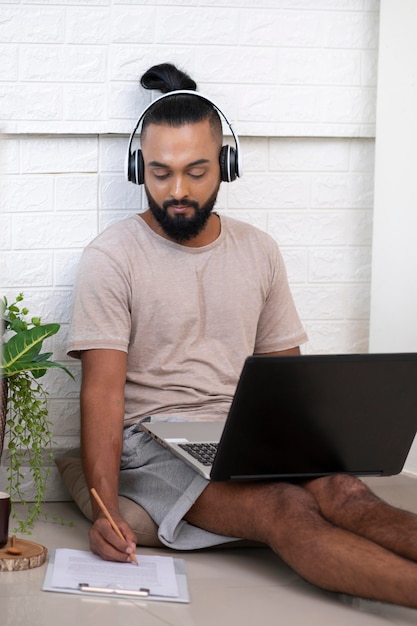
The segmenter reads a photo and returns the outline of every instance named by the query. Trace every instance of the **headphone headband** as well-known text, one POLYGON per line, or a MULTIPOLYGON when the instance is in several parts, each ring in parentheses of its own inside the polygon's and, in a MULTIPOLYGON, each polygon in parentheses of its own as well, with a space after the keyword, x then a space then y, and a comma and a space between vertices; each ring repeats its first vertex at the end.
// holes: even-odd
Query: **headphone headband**
POLYGON ((195 96, 205 101, 209 104, 222 116, 229 128, 233 137, 235 144, 235 150, 229 146, 223 146, 220 156, 221 175, 223 180, 229 182, 242 175, 239 140, 231 124, 226 116, 220 108, 209 98, 195 91, 183 89, 185 90, 175 90, 161 95, 151 102, 142 112, 138 119, 129 139, 126 160, 126 174, 128 181, 138 184, 143 184, 144 180, 144 168, 141 150, 131 151, 132 143, 135 135, 139 127, 147 112, 158 102, 169 97, 182 94, 195 96))

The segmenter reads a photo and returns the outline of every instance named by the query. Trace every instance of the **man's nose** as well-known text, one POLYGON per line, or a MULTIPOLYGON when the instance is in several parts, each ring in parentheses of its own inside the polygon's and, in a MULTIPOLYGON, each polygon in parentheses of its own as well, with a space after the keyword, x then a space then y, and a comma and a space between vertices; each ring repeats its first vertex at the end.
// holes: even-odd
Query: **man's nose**
POLYGON ((185 176, 179 174, 179 175, 175 176, 171 179, 172 183, 170 192, 172 197, 178 200, 183 198, 187 196, 189 191, 188 184, 187 180, 185 176))

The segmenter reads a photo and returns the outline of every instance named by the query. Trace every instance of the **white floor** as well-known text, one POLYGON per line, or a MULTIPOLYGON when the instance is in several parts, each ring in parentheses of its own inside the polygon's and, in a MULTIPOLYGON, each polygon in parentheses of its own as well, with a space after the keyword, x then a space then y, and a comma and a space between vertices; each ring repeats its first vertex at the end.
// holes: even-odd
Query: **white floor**
MULTIPOLYGON (((381 626, 389 624, 417 625, 417 611, 381 603, 376 603, 322 591, 304 582, 267 549, 242 548, 175 554, 186 560, 191 603, 186 605, 136 600, 112 599, 43 592, 41 588, 46 566, 22 572, 0 572, 0 626, 80 626, 95 624, 102 626, 132 625, 155 626, 266 626, 271 625, 296 626, 381 626)), ((50 516, 57 515, 76 523, 73 528, 51 521, 39 521, 32 536, 27 538, 42 544, 50 550, 59 547, 88 549, 88 533, 89 524, 72 503, 49 503, 44 507, 50 516)), ((417 480, 404 475, 386 479, 372 479, 368 481, 374 490, 391 503, 417 512, 417 480)), ((166 550, 139 549, 138 553, 173 554, 166 550)))

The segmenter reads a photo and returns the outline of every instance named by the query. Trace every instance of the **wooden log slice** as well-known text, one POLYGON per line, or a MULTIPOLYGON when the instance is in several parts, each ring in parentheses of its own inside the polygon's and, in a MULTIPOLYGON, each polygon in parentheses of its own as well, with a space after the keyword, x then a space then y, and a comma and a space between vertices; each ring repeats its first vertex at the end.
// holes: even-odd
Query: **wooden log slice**
POLYGON ((14 542, 14 548, 21 550, 21 554, 17 555, 7 553, 7 549, 12 547, 12 539, 9 537, 7 544, 2 548, 0 550, 0 572, 7 571, 20 571, 35 568, 40 566, 46 561, 47 553, 47 548, 43 546, 17 537, 14 542))

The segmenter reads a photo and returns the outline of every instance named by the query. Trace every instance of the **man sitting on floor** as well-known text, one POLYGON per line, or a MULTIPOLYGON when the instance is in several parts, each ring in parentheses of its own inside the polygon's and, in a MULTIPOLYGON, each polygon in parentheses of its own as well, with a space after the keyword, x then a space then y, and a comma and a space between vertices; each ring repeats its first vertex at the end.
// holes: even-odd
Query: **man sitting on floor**
POLYGON ((133 154, 130 174, 138 184, 144 183, 150 209, 111 226, 86 247, 75 288, 69 354, 82 358, 81 427, 83 466, 88 485, 97 489, 126 539, 122 541, 98 509, 90 534, 91 549, 106 560, 130 561, 137 537, 118 511, 118 493, 130 498, 144 507, 159 526, 159 539, 173 549, 198 549, 242 538, 265 543, 305 579, 325 589, 417 607, 417 517, 381 502, 360 480, 344 474, 321 478, 298 485, 283 482, 267 483, 208 482, 141 431, 140 424, 144 419, 225 420, 245 357, 251 354, 299 355, 299 345, 306 340, 287 283, 284 265, 276 243, 266 234, 246 224, 216 214, 213 210, 221 180, 228 181, 239 175, 238 152, 222 147, 221 121, 217 107, 197 93, 169 93, 178 90, 196 90, 195 81, 169 64, 153 67, 141 77, 144 88, 161 90, 167 96, 153 103, 142 119, 141 151, 133 154))

